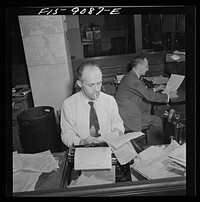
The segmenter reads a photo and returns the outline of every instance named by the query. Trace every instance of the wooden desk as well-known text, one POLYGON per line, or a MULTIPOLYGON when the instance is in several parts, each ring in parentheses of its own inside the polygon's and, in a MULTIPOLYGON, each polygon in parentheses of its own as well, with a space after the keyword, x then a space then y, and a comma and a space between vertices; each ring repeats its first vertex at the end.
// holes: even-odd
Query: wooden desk
POLYGON ((62 152, 58 153, 54 153, 53 156, 59 161, 59 165, 60 169, 56 171, 52 171, 51 173, 42 173, 42 174, 39 178, 37 182, 35 187, 35 191, 47 190, 51 190, 60 189, 60 184, 62 177, 63 170, 65 161, 66 159, 65 152, 62 152))
MULTIPOLYGON (((12 195, 15 197, 19 197, 23 196, 27 197, 46 196, 50 196, 54 197, 59 196, 66 196, 64 197, 73 196, 131 196, 138 196, 173 195, 186 195, 186 177, 179 177, 162 179, 150 180, 146 180, 137 176, 141 180, 132 182, 130 181, 125 181, 116 183, 108 184, 97 185, 76 187, 69 187, 65 186, 60 190, 59 185, 62 174, 63 169, 64 161, 61 161, 60 171, 54 171, 49 174, 42 174, 39 179, 36 185, 35 191, 15 193, 12 195)), ((54 155, 63 159, 64 153, 55 154, 54 155)))
MULTIPOLYGON (((174 60, 171 58, 173 54, 174 53, 167 53, 165 58, 164 69, 164 74, 167 74, 169 77, 172 73, 173 74, 185 75, 185 55, 183 54, 177 54, 180 58, 178 60, 174 60)), ((185 88, 185 79, 184 79, 181 85, 182 86, 185 88)))

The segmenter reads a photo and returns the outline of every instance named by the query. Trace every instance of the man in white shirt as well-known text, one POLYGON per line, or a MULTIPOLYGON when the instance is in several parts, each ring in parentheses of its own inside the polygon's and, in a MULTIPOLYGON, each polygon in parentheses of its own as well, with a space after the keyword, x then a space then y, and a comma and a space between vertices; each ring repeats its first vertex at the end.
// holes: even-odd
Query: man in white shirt
POLYGON ((101 136, 106 134, 112 132, 118 135, 124 135, 124 127, 123 122, 119 114, 117 104, 113 96, 101 92, 102 82, 102 73, 99 67, 95 63, 91 62, 86 62, 78 67, 77 72, 79 78, 77 81, 77 83, 81 89, 81 91, 74 94, 68 98, 64 100, 61 109, 61 136, 63 143, 69 147, 73 144, 78 145, 83 145, 87 144, 98 143, 102 141, 101 136), (96 113, 98 118, 99 128, 97 132, 101 137, 94 137, 91 133, 90 126, 90 106, 87 102, 93 102, 96 113))

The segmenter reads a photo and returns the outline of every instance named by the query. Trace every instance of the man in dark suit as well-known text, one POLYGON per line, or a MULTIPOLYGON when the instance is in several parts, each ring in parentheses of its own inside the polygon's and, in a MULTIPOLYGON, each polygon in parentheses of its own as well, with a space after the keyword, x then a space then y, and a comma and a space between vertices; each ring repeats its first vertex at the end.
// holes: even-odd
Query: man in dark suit
POLYGON ((161 85, 155 88, 147 88, 144 83, 144 82, 140 80, 140 77, 145 74, 148 69, 148 60, 144 57, 140 56, 133 59, 131 63, 132 68, 122 79, 117 90, 115 97, 119 108, 119 112, 124 122, 125 128, 134 131, 142 131, 142 125, 149 124, 153 127, 150 128, 151 139, 155 139, 154 140, 158 139, 157 134, 159 137, 158 143, 162 143, 163 137, 163 126, 161 118, 155 115, 150 115, 151 106, 151 102, 155 102, 168 103, 170 98, 177 97, 177 92, 175 91, 168 94, 163 94, 157 91, 164 90, 165 86, 161 85))

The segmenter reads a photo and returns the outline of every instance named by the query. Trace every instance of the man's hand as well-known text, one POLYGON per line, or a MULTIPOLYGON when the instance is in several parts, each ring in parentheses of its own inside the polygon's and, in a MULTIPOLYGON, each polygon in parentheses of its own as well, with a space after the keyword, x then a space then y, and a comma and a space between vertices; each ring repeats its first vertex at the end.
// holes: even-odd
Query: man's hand
POLYGON ((170 98, 174 98, 178 97, 177 91, 172 91, 169 93, 169 98, 172 99, 170 98))
POLYGON ((119 135, 120 136, 124 134, 123 131, 118 128, 115 128, 111 131, 114 133, 118 133, 119 135))
POLYGON ((89 144, 98 143, 102 142, 102 140, 98 138, 89 136, 90 137, 88 137, 85 139, 81 139, 79 144, 81 145, 85 145, 89 144))
POLYGON ((160 85, 154 88, 156 92, 158 91, 162 91, 167 87, 164 85, 160 85))

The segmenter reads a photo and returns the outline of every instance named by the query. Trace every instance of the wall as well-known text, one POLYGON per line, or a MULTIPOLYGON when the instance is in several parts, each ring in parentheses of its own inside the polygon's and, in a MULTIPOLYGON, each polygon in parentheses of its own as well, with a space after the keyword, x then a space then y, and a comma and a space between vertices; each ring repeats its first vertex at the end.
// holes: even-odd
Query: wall
POLYGON ((81 43, 80 29, 79 24, 79 20, 78 15, 66 15, 65 18, 66 19, 65 21, 67 25, 67 36, 69 41, 71 57, 76 58, 74 59, 79 59, 84 58, 83 51, 83 47, 81 43))
MULTIPOLYGON (((77 67, 82 63, 88 61, 95 61, 101 68, 103 76, 103 82, 105 89, 108 94, 114 95, 115 93, 115 88, 113 84, 114 78, 117 74, 126 74, 128 71, 128 65, 131 61, 131 59, 136 55, 134 54, 128 54, 124 55, 112 56, 104 57, 100 57, 76 60, 73 61, 73 69, 75 81, 77 79, 76 72, 77 67)), ((149 71, 147 71, 146 76, 154 76, 163 75, 164 73, 164 61, 166 52, 162 51, 164 52, 153 52, 142 54, 148 59, 149 65, 149 71)))
POLYGON ((46 105, 54 107, 55 111, 60 109, 62 103, 65 98, 71 95, 72 92, 73 78, 72 68, 68 41, 65 36, 67 27, 65 25, 63 16, 19 16, 19 19, 25 55, 28 71, 33 98, 35 107, 38 106, 42 106, 46 105))

